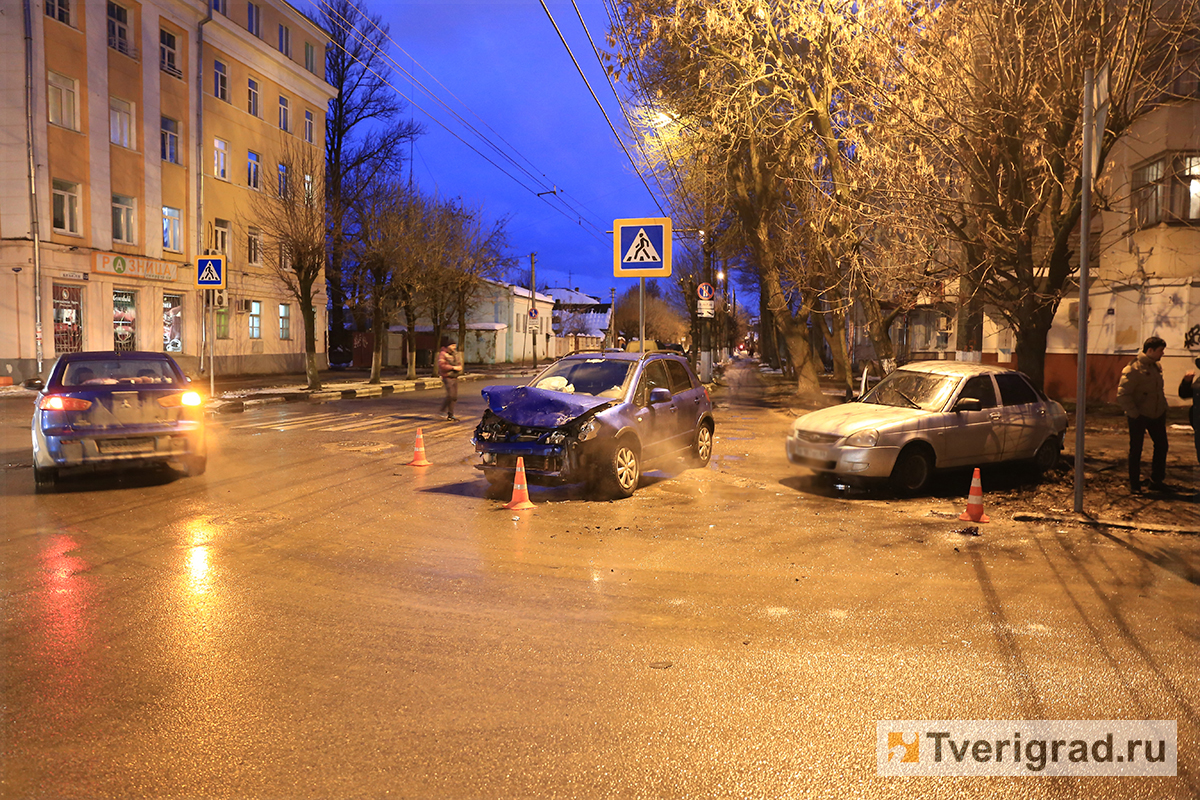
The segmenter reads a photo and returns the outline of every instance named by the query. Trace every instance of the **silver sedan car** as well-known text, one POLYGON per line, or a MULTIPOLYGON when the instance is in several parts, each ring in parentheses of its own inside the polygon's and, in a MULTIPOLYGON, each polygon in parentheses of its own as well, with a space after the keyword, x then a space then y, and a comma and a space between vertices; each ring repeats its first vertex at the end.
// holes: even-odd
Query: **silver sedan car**
POLYGON ((786 445, 789 461, 822 474, 857 483, 888 479, 900 492, 915 493, 925 488, 936 469, 979 466, 998 462, 1028 460, 1040 474, 1054 466, 1061 450, 1067 421, 1064 408, 1038 391, 1023 373, 991 365, 951 361, 915 362, 891 373, 860 400, 808 413, 795 421, 786 445))

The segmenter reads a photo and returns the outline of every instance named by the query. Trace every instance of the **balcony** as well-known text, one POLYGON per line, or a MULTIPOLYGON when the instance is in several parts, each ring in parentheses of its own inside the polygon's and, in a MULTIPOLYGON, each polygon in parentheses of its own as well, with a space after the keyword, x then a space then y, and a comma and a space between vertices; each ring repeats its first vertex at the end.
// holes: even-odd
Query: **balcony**
POLYGON ((108 46, 113 49, 135 60, 139 60, 139 55, 138 50, 130 45, 128 39, 124 37, 109 35, 108 40, 108 46))

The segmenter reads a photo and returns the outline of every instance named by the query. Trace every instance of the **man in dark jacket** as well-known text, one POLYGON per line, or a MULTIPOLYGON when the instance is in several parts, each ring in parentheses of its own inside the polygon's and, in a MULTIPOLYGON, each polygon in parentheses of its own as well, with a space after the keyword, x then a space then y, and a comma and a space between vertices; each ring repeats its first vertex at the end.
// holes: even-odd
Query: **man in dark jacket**
MULTIPOLYGON (((1194 439, 1198 463, 1200 463, 1200 378, 1194 370, 1189 370, 1184 376, 1180 384, 1178 393, 1181 398, 1192 398, 1192 404, 1190 418, 1194 433, 1194 439)), ((1195 358, 1195 365, 1200 369, 1200 358, 1195 358)))
POLYGON ((1168 445, 1166 426, 1167 407, 1162 369, 1159 363, 1165 351, 1166 342, 1158 336, 1151 336, 1144 342, 1142 354, 1122 370, 1117 393, 1117 402, 1127 416, 1130 440, 1129 449, 1129 479, 1131 493, 1141 493, 1141 455, 1145 434, 1149 433, 1153 443, 1153 452, 1149 488, 1153 491, 1174 491, 1165 482, 1165 474, 1168 445))

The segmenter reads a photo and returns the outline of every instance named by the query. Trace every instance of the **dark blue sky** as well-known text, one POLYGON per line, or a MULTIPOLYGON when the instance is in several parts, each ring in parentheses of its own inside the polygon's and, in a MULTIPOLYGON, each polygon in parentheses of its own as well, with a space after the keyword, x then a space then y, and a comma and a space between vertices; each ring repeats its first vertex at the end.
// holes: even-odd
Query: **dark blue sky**
MULTIPOLYGON (((415 179, 425 189, 482 206, 489 220, 509 215, 510 240, 524 270, 529 268, 529 252, 536 252, 538 284, 572 286, 607 299, 611 286, 621 293, 636 280, 613 278, 611 229, 613 219, 662 215, 613 135, 538 0, 491 0, 487 2, 376 0, 365 8, 387 20, 394 43, 392 57, 543 182, 544 186, 495 154, 418 88, 412 96, 418 104, 530 188, 544 192, 554 185, 574 210, 541 199, 463 144, 419 109, 411 113, 428 131, 415 145, 415 179)), ((625 122, 570 0, 547 0, 548 6, 611 120, 621 129, 625 122)), ((600 0, 576 0, 594 40, 603 49, 609 21, 600 0)), ((410 91, 409 78, 396 70, 391 81, 405 95, 410 91)))

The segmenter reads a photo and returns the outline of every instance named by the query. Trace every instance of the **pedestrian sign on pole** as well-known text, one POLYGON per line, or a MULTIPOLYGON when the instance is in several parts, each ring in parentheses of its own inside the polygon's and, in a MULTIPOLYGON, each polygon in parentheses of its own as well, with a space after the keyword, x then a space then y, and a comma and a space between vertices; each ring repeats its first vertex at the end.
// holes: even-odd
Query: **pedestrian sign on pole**
POLYGON ((671 275, 671 254, 672 232, 670 217, 614 220, 614 277, 666 277, 671 275))
POLYGON ((206 256, 197 259, 197 286, 205 288, 224 288, 225 282, 225 256, 206 256))

